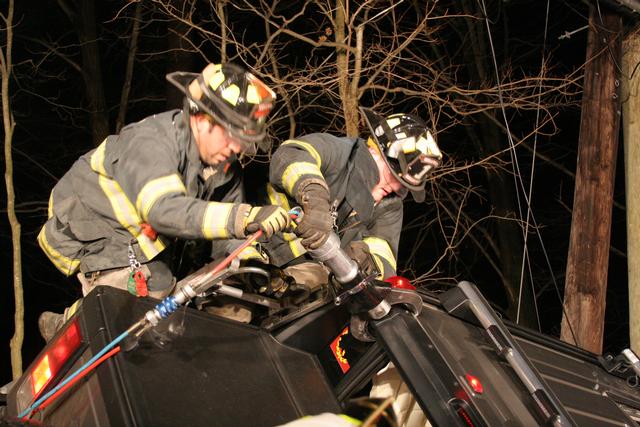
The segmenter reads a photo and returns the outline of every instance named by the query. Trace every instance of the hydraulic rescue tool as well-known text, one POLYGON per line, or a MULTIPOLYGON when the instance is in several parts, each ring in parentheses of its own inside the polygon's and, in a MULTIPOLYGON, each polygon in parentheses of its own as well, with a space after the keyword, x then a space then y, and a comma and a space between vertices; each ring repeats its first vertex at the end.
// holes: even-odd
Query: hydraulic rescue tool
MULTIPOLYGON (((349 309, 352 315, 351 324, 351 332, 356 339, 367 342, 372 342, 376 339, 367 331, 367 320, 381 319, 389 313, 393 305, 404 304, 414 315, 418 315, 422 307, 422 298, 415 292, 410 290, 390 287, 385 283, 376 279, 378 271, 368 275, 359 269, 358 264, 342 249, 339 237, 332 231, 324 244, 316 249, 307 249, 308 254, 315 260, 321 262, 332 272, 336 282, 341 286, 334 300, 335 305, 342 305, 349 301, 349 309)), ((297 214, 296 221, 300 221, 303 215, 300 208, 295 208, 291 210, 297 214)))

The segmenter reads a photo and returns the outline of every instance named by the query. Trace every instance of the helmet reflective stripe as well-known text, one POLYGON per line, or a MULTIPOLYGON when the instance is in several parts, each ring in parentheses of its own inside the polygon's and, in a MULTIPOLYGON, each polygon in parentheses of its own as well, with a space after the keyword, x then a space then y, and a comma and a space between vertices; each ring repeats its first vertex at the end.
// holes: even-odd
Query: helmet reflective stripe
POLYGON ((416 144, 416 148, 426 155, 440 159, 442 159, 442 154, 434 138, 430 132, 427 132, 426 138, 421 135, 416 144))
POLYGON ((402 152, 405 154, 414 153, 417 149, 416 145, 415 138, 411 138, 403 139, 401 142, 402 148, 402 152))
POLYGON ((442 159, 442 155, 433 136, 424 121, 415 116, 407 114, 394 114, 385 118, 368 109, 359 108, 368 127, 372 138, 380 152, 384 154, 383 158, 393 174, 403 185, 412 192, 416 200, 424 198, 424 187, 428 173, 433 170, 436 165, 442 159))
POLYGON ((253 104, 259 104, 261 101, 261 97, 259 96, 257 88, 253 85, 252 85, 247 88, 247 102, 249 102, 253 104))
POLYGON ((224 99, 232 105, 235 106, 237 105, 239 96, 240 94, 240 89, 238 86, 234 85, 230 85, 230 86, 222 90, 221 95, 223 99, 224 99))
MULTIPOLYGON (((208 83, 212 90, 216 90, 225 79, 225 77, 223 73, 219 71, 209 78, 209 79, 208 83)), ((214 68, 218 70, 220 69, 220 65, 218 63, 218 66, 214 68)))

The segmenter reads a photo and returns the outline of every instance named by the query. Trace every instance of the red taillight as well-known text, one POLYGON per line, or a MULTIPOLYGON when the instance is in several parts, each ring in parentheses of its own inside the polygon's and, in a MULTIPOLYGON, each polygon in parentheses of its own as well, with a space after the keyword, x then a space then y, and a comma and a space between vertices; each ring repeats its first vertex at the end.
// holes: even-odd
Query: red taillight
POLYGON ((49 347, 45 354, 36 365, 31 374, 31 379, 33 398, 37 397, 44 388, 57 373, 65 363, 76 351, 82 343, 82 339, 77 321, 70 322, 64 331, 49 347))
POLYGON ((467 382, 475 393, 482 394, 483 392, 483 386, 479 379, 476 377, 470 374, 466 374, 466 378, 467 382))
POLYGON ((404 277, 400 276, 392 276, 384 280, 385 282, 390 283, 391 287, 394 288, 413 290, 416 290, 416 287, 412 285, 408 279, 404 277))
POLYGON ((457 413, 466 425, 470 427, 474 427, 475 426, 472 419, 471 418, 463 408, 458 408, 457 413))
POLYGON ((34 396, 38 394, 44 387, 48 383, 52 376, 51 366, 50 366, 48 354, 45 354, 41 361, 37 364, 34 370, 31 375, 33 394, 34 396))
POLYGON ((473 416, 474 410, 463 400, 457 399, 453 399, 450 403, 453 409, 460 419, 462 420, 463 424, 469 427, 475 427, 477 416, 473 416))

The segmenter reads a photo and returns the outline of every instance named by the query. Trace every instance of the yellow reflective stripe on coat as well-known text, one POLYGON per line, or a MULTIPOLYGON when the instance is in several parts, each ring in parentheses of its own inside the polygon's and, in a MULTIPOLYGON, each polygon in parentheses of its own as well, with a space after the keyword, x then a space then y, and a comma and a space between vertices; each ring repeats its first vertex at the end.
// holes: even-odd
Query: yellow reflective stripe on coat
POLYGON ((316 164, 305 162, 293 162, 285 170, 282 176, 283 187, 288 194, 292 194, 294 186, 303 175, 315 175, 324 178, 320 170, 316 164))
POLYGON ((52 263, 65 275, 69 276, 75 273, 78 269, 80 264, 80 260, 69 258, 63 255, 51 246, 47 241, 45 229, 46 225, 44 225, 37 237, 38 243, 52 263))
POLYGON ((106 138, 97 148, 94 152, 91 157, 91 169, 103 176, 107 175, 103 164, 104 160, 107 140, 106 138))
POLYGON ((256 259, 259 260, 268 262, 268 259, 265 258, 262 253, 257 250, 255 246, 255 241, 253 244, 243 249, 238 255, 238 259, 243 261, 256 259))
POLYGON ((176 174, 162 177, 152 180, 145 184, 139 193, 136 202, 136 208, 141 215, 144 221, 147 221, 149 212, 155 203, 162 197, 171 193, 186 194, 187 192, 185 187, 180 177, 176 174))
POLYGON ((301 239, 297 237, 294 233, 283 233, 284 240, 288 242, 289 247, 294 257, 298 258, 297 257, 307 252, 306 251, 301 242, 301 239))
POLYGON ((202 225, 202 231, 205 238, 210 239, 220 239, 228 237, 227 226, 229 221, 229 217, 234 204, 232 203, 209 202, 205 210, 202 225))
POLYGON ((295 145, 299 146, 308 152, 314 159, 319 169, 321 166, 321 158, 319 154, 315 148, 310 144, 306 142, 297 140, 288 140, 281 144, 282 146, 287 145, 295 145))
MULTIPOLYGON (((283 193, 276 191, 272 185, 273 184, 267 183, 267 193, 271 204, 281 206, 284 210, 290 211, 290 205, 287 196, 283 193)), ((282 237, 288 244, 291 251, 295 258, 307 252, 302 245, 301 240, 293 233, 287 233, 283 232, 282 237)), ((296 227, 295 220, 290 223, 292 228, 296 227)))
MULTIPOLYGON (((375 237, 367 237, 363 239, 369 248, 370 252, 374 255, 374 260, 378 256, 382 258, 387 261, 394 271, 396 270, 396 260, 392 250, 388 242, 383 239, 375 237)), ((383 273, 385 269, 380 269, 380 272, 383 273)), ((378 265, 379 269, 382 266, 378 265)), ((378 263, 378 260, 375 262, 378 263)))
POLYGON ((288 211, 291 209, 288 200, 287 196, 283 193, 276 191, 272 184, 268 182, 267 187, 267 193, 270 201, 272 205, 277 205, 288 211))
POLYGON ((71 318, 77 311, 81 306, 82 304, 82 299, 78 299, 69 307, 64 310, 63 314, 63 318, 65 322, 71 318))
POLYGON ((98 181, 100 186, 110 203, 115 216, 118 221, 137 241, 147 260, 150 260, 165 249, 165 245, 161 239, 152 240, 143 233, 140 227, 142 221, 135 208, 122 189, 118 182, 108 177, 104 165, 104 160, 106 144, 106 139, 96 150, 91 157, 91 166, 93 170, 99 174, 98 181))
POLYGON ((53 191, 52 189, 48 202, 48 219, 52 218, 53 214, 53 191))
POLYGON ((143 233, 139 225, 142 221, 138 215, 136 210, 120 186, 116 181, 100 175, 98 179, 101 188, 106 195, 111 205, 118 222, 136 239, 147 260, 151 260, 165 248, 165 246, 161 239, 152 240, 143 233))

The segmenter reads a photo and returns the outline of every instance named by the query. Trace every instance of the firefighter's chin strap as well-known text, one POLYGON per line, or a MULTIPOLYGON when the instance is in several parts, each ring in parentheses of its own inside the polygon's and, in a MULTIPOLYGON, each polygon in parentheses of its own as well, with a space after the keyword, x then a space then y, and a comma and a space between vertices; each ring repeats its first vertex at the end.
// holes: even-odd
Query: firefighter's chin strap
POLYGON ((108 344, 99 352, 77 370, 19 414, 19 418, 27 419, 37 412, 45 408, 67 389, 98 366, 102 362, 120 351, 119 343, 129 336, 141 336, 145 331, 154 326, 161 320, 166 318, 181 306, 200 293, 204 291, 215 283, 212 279, 225 268, 246 248, 263 235, 263 231, 259 230, 250 236, 226 258, 212 270, 196 276, 172 295, 161 301, 154 309, 150 310, 137 322, 108 344))

